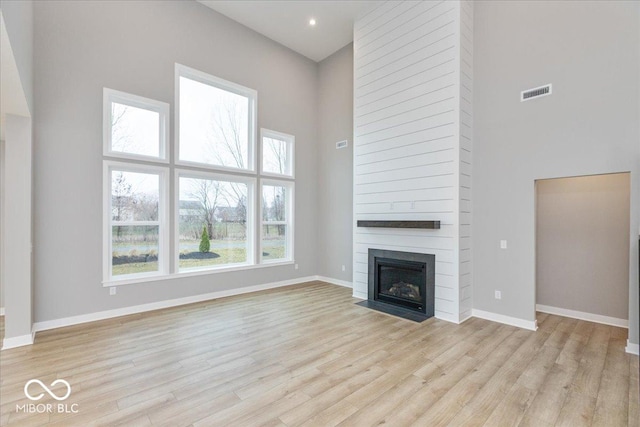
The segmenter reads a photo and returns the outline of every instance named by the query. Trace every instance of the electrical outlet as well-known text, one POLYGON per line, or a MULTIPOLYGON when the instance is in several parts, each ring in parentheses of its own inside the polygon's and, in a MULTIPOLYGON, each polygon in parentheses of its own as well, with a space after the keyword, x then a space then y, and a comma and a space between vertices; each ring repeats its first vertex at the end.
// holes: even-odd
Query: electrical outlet
POLYGON ((299 267, 297 263, 295 264, 294 265, 294 269, 297 270, 299 269, 299 267))
POLYGON ((346 269, 345 265, 342 265, 341 267, 342 271, 346 271, 346 269))
POLYGON ((110 287, 109 289, 109 293, 111 296, 116 295, 117 289, 116 287, 110 287))
POLYGON ((500 300, 501 300, 501 291, 497 290, 496 289, 494 293, 495 299, 500 300))
POLYGON ((507 240, 500 240, 500 248, 503 249, 507 249, 507 240))

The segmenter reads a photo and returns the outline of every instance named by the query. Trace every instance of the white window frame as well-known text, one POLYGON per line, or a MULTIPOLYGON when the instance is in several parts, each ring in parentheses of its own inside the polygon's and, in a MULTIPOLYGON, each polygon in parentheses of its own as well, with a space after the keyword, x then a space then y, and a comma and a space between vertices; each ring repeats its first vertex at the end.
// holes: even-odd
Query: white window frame
POLYGON ((168 155, 169 131, 169 124, 168 120, 170 112, 170 108, 169 104, 159 101, 107 88, 103 88, 103 152, 104 156, 115 157, 126 159, 151 161, 163 163, 169 163, 168 155), (155 112, 159 114, 159 157, 112 150, 112 122, 111 118, 112 110, 112 103, 117 103, 155 112))
POLYGON ((257 170, 256 165, 257 159, 256 150, 257 128, 257 91, 206 73, 186 66, 181 64, 176 63, 175 66, 175 138, 175 165, 203 168, 216 171, 255 174, 257 170), (233 93, 249 98, 248 118, 249 132, 248 138, 247 157, 248 168, 244 169, 185 160, 181 160, 180 155, 180 78, 183 77, 233 93))
POLYGON ((294 228, 295 186, 295 182, 286 180, 276 179, 266 179, 261 179, 259 195, 260 203, 260 215, 259 220, 260 224, 259 231, 259 256, 260 264, 264 265, 275 264, 286 264, 294 262, 294 228), (286 221, 263 221, 263 212, 264 208, 262 195, 264 186, 281 186, 286 188, 287 193, 285 210, 286 208, 286 221), (272 260, 267 260, 263 259, 263 225, 281 225, 286 225, 287 230, 285 252, 285 257, 272 260))
POLYGON ((281 178, 286 178, 295 179, 295 136, 263 128, 261 128, 260 147, 260 174, 263 176, 281 178), (271 172, 264 172, 264 139, 269 138, 284 141, 287 146, 287 160, 289 163, 291 174, 283 174, 271 172))
POLYGON ((174 146, 170 149, 169 124, 170 104, 107 88, 103 89, 103 287, 107 287, 175 279, 193 276, 209 275, 221 272, 257 269, 295 263, 294 243, 295 239, 295 136, 262 128, 258 136, 257 117, 257 91, 175 63, 175 113, 174 146), (243 183, 247 185, 247 262, 217 266, 180 269, 179 264, 180 197, 179 186, 181 177, 243 183), (180 77, 184 77, 247 97, 249 101, 249 129, 247 153, 248 168, 243 169, 190 161, 181 161, 179 157, 180 149, 180 77), (159 178, 159 194, 158 221, 122 221, 114 223, 112 216, 111 174, 112 170, 128 172, 157 174, 159 178), (159 113, 159 156, 149 156, 112 150, 111 141, 112 133, 111 124, 112 104, 114 102, 159 113), (112 262, 113 246, 112 229, 114 225, 132 226, 137 225, 158 226, 158 271, 112 276, 112 262), (291 175, 263 172, 262 149, 264 136, 286 141, 288 159, 291 169, 291 175), (264 185, 284 186, 287 192, 286 222, 262 221, 262 193, 264 185), (285 258, 273 260, 262 260, 263 225, 279 224, 287 225, 285 258))
POLYGON ((183 169, 176 169, 175 174, 175 207, 174 211, 175 219, 174 235, 175 243, 174 257, 175 267, 175 275, 189 275, 200 272, 228 271, 243 270, 256 265, 255 251, 256 219, 255 198, 256 178, 248 176, 238 175, 224 174, 213 172, 198 171, 183 169), (247 261, 244 263, 239 263, 180 269, 179 264, 180 244, 179 240, 180 220, 180 208, 179 204, 180 194, 180 178, 188 178, 214 180, 247 184, 247 261))
POLYGON ((108 286, 145 281, 164 276, 169 275, 169 246, 170 242, 168 209, 169 199, 169 190, 168 181, 169 171, 168 167, 104 160, 103 165, 103 278, 103 285, 108 286), (155 174, 159 175, 159 194, 158 221, 128 221, 115 223, 112 219, 112 209, 111 174, 113 170, 126 172, 155 174), (113 225, 133 226, 158 225, 158 271, 115 276, 112 275, 112 229, 113 225))

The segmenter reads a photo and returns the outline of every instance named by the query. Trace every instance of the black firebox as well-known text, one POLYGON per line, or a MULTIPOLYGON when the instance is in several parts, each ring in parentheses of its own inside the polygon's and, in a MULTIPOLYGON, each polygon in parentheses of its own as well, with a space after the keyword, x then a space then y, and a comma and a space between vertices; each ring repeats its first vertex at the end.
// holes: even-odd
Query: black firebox
POLYGON ((417 320, 414 316, 402 316, 403 311, 407 311, 421 314, 417 318, 428 318, 434 316, 435 270, 435 255, 375 249, 369 249, 368 256, 368 300, 377 306, 388 305, 394 307, 390 313, 417 320))

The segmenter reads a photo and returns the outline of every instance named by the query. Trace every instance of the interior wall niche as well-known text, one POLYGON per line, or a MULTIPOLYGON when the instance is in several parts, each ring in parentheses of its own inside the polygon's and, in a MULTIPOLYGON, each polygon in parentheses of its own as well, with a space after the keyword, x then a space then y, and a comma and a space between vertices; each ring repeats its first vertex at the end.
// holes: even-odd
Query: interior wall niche
POLYGON ((539 311, 559 309, 607 317, 614 323, 620 324, 628 320, 629 276, 630 173, 625 173, 610 174, 541 180, 536 181, 536 303, 539 311))

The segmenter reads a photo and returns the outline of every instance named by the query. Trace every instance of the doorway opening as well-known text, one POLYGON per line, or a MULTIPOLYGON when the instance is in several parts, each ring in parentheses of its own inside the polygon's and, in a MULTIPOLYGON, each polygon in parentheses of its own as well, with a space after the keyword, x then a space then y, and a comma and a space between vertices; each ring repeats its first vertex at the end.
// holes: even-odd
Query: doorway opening
POLYGON ((628 328, 630 216, 630 173, 610 174, 536 180, 536 311, 628 328))

